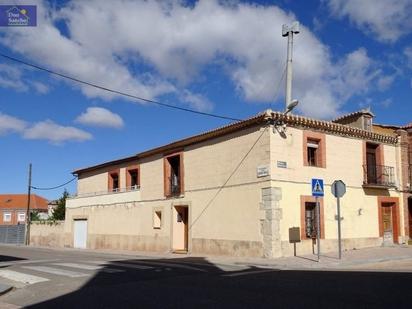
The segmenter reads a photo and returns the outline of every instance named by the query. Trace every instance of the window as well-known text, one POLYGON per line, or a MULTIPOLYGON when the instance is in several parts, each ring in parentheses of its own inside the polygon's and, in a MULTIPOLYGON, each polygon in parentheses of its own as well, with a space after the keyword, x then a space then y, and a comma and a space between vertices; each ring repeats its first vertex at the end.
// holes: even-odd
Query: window
POLYGON ((325 134, 321 133, 304 130, 303 133, 303 160, 304 166, 310 166, 315 167, 326 168, 326 149, 325 134))
POLYGON ((162 211, 160 210, 155 210, 153 213, 153 228, 156 229, 161 229, 162 221, 162 211))
POLYGON ((126 184, 127 190, 135 190, 139 189, 140 186, 139 169, 137 166, 135 166, 127 168, 126 177, 126 184))
POLYGON ((164 158, 164 178, 165 196, 169 197, 174 196, 179 196, 184 192, 183 187, 183 157, 181 153, 176 155, 171 155, 164 158))
POLYGON ((370 117, 364 116, 363 119, 363 129, 369 131, 371 131, 372 125, 372 118, 370 117))
POLYGON ((308 238, 316 238, 317 232, 316 208, 316 203, 308 202, 306 202, 305 205, 305 228, 304 226, 305 236, 308 238))
POLYGON ((3 215, 3 221, 6 222, 11 222, 11 213, 9 212, 4 212, 3 215))
POLYGON ((25 220, 25 215, 27 215, 23 212, 19 212, 18 215, 18 222, 24 222, 25 220))
POLYGON ((119 172, 120 171, 116 171, 114 172, 110 172, 109 175, 109 183, 108 188, 110 192, 118 192, 120 189, 119 172))
MULTIPOLYGON (((300 231, 302 240, 309 239, 313 239, 317 237, 317 217, 316 198, 312 196, 300 196, 301 214, 301 218, 300 231)), ((324 222, 324 203, 323 198, 319 198, 320 214, 320 238, 324 240, 325 235, 324 222)))
POLYGON ((307 145, 307 161, 309 166, 319 166, 319 156, 318 152, 319 146, 319 141, 313 140, 308 140, 307 145))

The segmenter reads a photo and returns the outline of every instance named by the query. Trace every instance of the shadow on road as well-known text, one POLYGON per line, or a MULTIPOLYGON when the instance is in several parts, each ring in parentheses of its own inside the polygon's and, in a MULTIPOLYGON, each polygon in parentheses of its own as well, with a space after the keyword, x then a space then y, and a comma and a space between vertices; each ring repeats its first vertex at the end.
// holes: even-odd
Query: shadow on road
POLYGON ((253 268, 231 271, 226 271, 202 258, 185 257, 173 259, 138 259, 111 261, 81 288, 74 292, 30 306, 29 308, 180 308, 209 308, 213 307, 226 308, 326 308, 411 308, 409 296, 412 285, 412 277, 410 273, 335 271, 285 271, 263 268, 253 268), (114 269, 123 270, 123 272, 107 272, 114 269))
POLYGON ((27 260, 27 259, 14 256, 0 255, 0 262, 8 262, 12 261, 27 260))

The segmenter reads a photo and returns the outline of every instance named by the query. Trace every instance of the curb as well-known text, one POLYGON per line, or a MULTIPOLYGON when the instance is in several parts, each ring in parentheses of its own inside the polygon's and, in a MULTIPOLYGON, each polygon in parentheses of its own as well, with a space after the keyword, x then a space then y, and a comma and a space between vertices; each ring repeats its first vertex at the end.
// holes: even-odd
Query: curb
POLYGON ((13 288, 13 286, 2 284, 0 284, 0 296, 5 294, 12 290, 13 288))

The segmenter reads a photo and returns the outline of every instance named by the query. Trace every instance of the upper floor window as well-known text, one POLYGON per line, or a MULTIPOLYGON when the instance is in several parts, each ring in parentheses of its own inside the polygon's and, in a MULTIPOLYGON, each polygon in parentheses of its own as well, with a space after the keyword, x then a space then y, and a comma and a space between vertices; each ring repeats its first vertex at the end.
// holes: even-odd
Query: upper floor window
POLYGON ((307 166, 319 167, 326 168, 326 151, 325 134, 316 132, 307 131, 303 131, 303 157, 304 165, 307 166))
POLYGON ((364 116, 363 119, 363 129, 369 131, 373 130, 372 129, 372 118, 370 117, 364 116))
POLYGON ((129 167, 128 169, 127 167, 126 181, 126 185, 129 190, 135 190, 139 189, 140 185, 139 167, 129 167))
POLYGON ((110 172, 109 175, 109 191, 114 192, 118 192, 120 189, 120 187, 119 172, 117 171, 113 172, 110 172))
POLYGON ((168 156, 164 158, 164 178, 165 196, 176 196, 180 195, 184 192, 183 187, 183 156, 180 152, 180 154, 176 154, 168 156))
POLYGON ((318 166, 319 164, 319 141, 313 140, 308 140, 307 145, 307 161, 309 166, 318 166))
POLYGON ((3 222, 11 222, 11 212, 4 212, 3 215, 3 222))
POLYGON ((25 217, 27 215, 23 212, 19 212, 18 215, 18 222, 23 222, 25 221, 25 217))

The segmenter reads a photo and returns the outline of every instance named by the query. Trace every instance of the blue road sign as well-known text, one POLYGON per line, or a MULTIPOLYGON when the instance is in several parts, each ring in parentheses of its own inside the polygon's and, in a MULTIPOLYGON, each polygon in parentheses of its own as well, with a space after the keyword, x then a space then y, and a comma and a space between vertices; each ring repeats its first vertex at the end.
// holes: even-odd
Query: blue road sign
POLYGON ((323 179, 312 179, 312 196, 323 197, 324 195, 324 186, 323 179))

